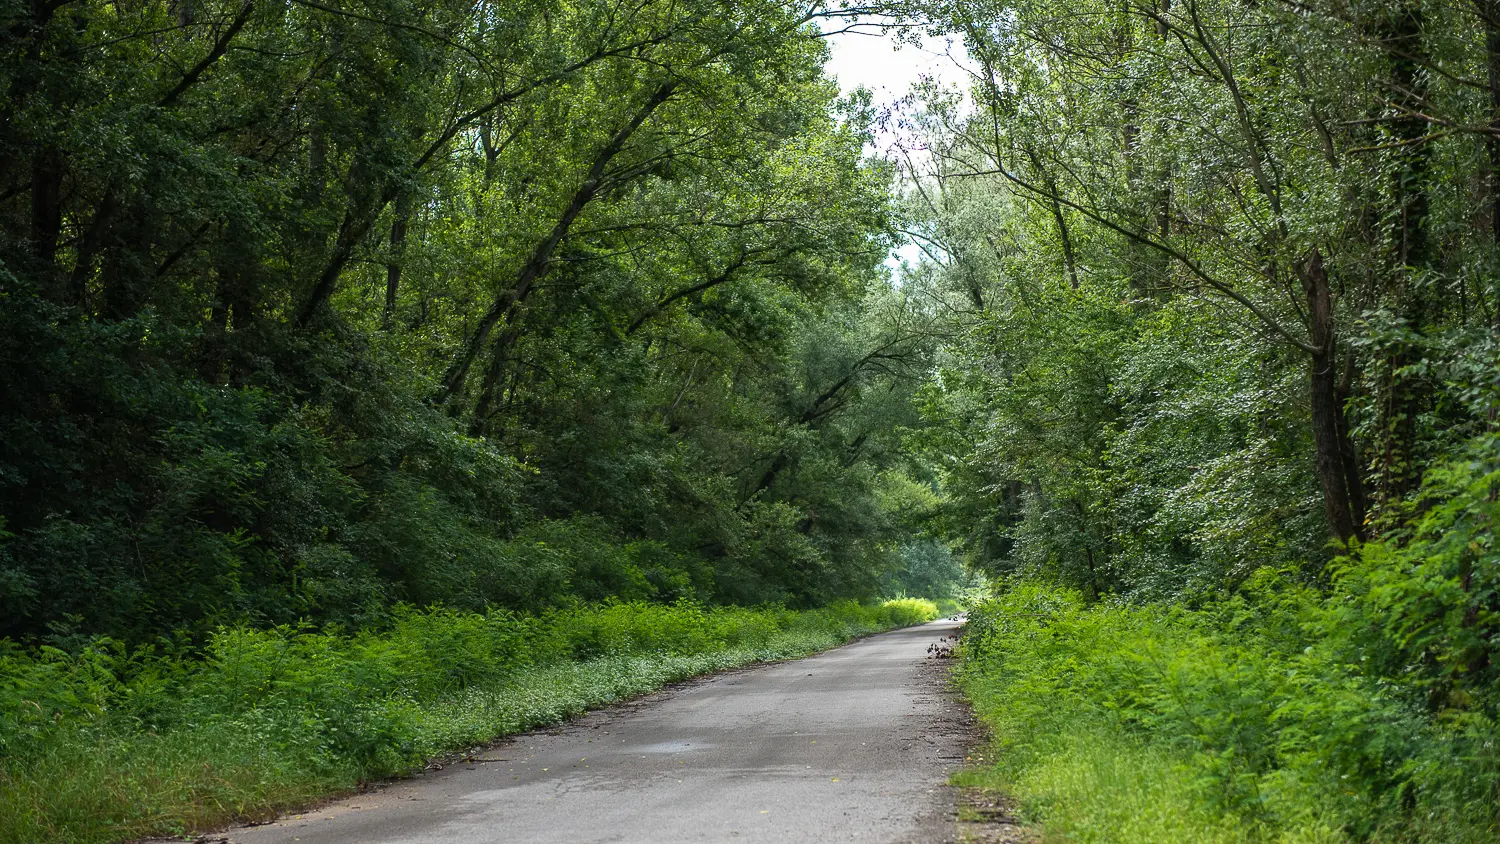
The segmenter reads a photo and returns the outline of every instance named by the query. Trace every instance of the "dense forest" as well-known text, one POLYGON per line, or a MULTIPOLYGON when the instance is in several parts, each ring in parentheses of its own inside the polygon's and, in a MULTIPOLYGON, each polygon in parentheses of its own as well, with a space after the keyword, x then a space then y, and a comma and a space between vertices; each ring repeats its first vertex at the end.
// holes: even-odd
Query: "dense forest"
MULTIPOLYGON (((959 4, 944 11, 977 65, 973 111, 937 96, 907 119, 932 162, 916 164, 912 237, 928 246, 935 297, 963 336, 946 347, 931 402, 949 434, 938 453, 967 456, 946 473, 945 493, 959 503, 950 532, 975 560, 994 570, 1046 574, 1090 593, 1177 598, 1234 587, 1263 567, 1318 580, 1333 548, 1370 543, 1397 552, 1450 532, 1472 611, 1483 614, 1491 588, 1482 562, 1486 477, 1493 469, 1500 295, 1494 282, 1500 234, 1500 21, 1484 3, 1189 4, 959 4)), ((1489 663, 1481 648, 1462 657, 1475 670, 1489 663)))
MULTIPOLYGON (((716 630, 701 647, 773 648, 770 630, 818 631, 818 642, 932 613, 849 604, 910 595, 943 598, 982 581, 961 678, 1002 751, 991 776, 1050 828, 1095 841, 1475 841, 1500 839, 1500 308, 1500 4, 1490 0, 925 0, 861 6, 764 0, 287 0, 12 0, 0 16, 0 634, 10 683, 0 701, 51 701, 0 729, 0 754, 60 744, 54 725, 124 707, 140 724, 205 718, 149 701, 160 659, 254 664, 250 642, 308 642, 361 666, 378 635, 440 641, 439 629, 491 630, 458 649, 487 665, 461 683, 502 676, 495 637, 554 631, 560 660, 648 650, 696 628, 716 630), (826 77, 827 35, 854 26, 895 37, 948 36, 960 43, 971 83, 957 91, 929 81, 888 111, 826 77), (47 698, 43 688, 105 671, 109 682, 47 698), (888 255, 903 242, 921 254, 893 271, 888 255), (773 606, 761 628, 733 607, 773 606)), ((378 729, 338 777, 389 774, 448 741, 440 729, 393 757, 378 729)), ((366 686, 380 696, 428 681, 395 672, 366 686)), ((298 686, 286 699, 321 714, 332 699, 298 686)), ((38 770, 8 763, 0 785, 46 780, 38 770)), ((298 798, 259 795, 230 817, 298 798)), ((41 789, 0 805, 41 806, 41 789)))
POLYGON ((1002 778, 1036 806, 1077 841, 1418 840, 1500 841, 1500 566, 1494 536, 1500 496, 1500 6, 1485 0, 1029 2, 966 0, 926 8, 930 21, 963 39, 973 71, 968 100, 931 88, 901 116, 909 137, 903 224, 924 248, 928 294, 951 328, 919 399, 930 424, 923 441, 942 471, 944 534, 971 563, 1005 579, 1001 598, 976 612, 969 689, 1010 742, 1002 778))
POLYGON ((917 424, 909 398, 930 356, 930 341, 879 270, 894 231, 889 168, 860 156, 868 116, 820 74, 825 49, 808 31, 824 13, 765 2, 329 4, 45 3, 7 7, 0 213, 2 272, 0 636, 111 635, 141 642, 169 630, 299 621, 378 624, 395 603, 527 609, 609 597, 809 606, 952 579, 957 564, 914 538, 934 482, 899 452, 899 428, 917 424))

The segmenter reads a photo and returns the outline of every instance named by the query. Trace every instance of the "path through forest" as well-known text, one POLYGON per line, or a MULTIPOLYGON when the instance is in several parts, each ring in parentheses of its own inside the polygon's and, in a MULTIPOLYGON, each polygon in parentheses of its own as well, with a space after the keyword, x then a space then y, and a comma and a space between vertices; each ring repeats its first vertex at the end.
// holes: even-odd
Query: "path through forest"
POLYGON ((955 630, 956 622, 941 621, 875 636, 814 657, 715 675, 634 702, 588 714, 559 729, 520 735, 437 772, 403 780, 276 823, 230 831, 233 844, 476 844, 492 842, 601 842, 810 841, 933 842, 953 840, 954 798, 946 774, 962 763, 967 735, 965 711, 946 691, 947 663, 927 657, 928 646, 955 630))

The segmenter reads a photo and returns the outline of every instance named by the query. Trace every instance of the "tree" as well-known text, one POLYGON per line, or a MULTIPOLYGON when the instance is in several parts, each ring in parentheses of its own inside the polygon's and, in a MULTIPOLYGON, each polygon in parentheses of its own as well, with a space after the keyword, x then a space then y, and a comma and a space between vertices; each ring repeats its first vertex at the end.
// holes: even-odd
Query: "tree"
MULTIPOLYGON (((298 2, 28 5, 7 13, 0 148, 1 365, 0 452, 0 594, 6 635, 40 635, 53 628, 148 638, 168 628, 319 619, 366 625, 397 601, 536 609, 580 594, 677 597, 816 600, 871 593, 888 558, 843 553, 806 501, 842 499, 870 511, 887 457, 810 439, 787 377, 811 333, 851 330, 889 238, 885 172, 860 160, 865 126, 840 114, 814 21, 846 14, 819 4, 557 0, 502 4, 298 2), (832 490, 808 495, 797 480, 743 509, 738 499, 766 449, 798 452, 832 490), (783 551, 801 559, 804 571, 775 565, 783 551), (757 582, 735 586, 738 570, 758 570, 757 582)), ((858 412, 866 365, 819 421, 858 412)))

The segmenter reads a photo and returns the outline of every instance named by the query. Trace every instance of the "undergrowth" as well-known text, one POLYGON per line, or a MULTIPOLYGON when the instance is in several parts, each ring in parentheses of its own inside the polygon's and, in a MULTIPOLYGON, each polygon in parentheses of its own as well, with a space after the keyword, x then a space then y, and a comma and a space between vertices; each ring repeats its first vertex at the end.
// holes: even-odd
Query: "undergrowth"
POLYGON ((1500 840, 1500 814, 1495 801, 1500 774, 1495 723, 1478 712, 1428 712, 1423 693, 1366 671, 1361 660, 1374 638, 1366 625, 1332 624, 1350 611, 1294 589, 1273 588, 1269 576, 1241 597, 1202 609, 1086 603, 1078 593, 1033 583, 1012 584, 1001 596, 971 608, 960 683, 995 736, 994 766, 961 773, 959 784, 1007 789, 1049 840, 1092 842, 1479 842, 1500 840))
POLYGON ((175 834, 261 817, 368 781, 412 771, 432 757, 569 717, 608 702, 652 691, 668 682, 747 663, 804 656, 866 633, 931 620, 938 610, 930 601, 906 599, 869 607, 848 601, 801 613, 777 607, 706 609, 694 604, 606 603, 526 618, 503 612, 404 611, 387 631, 355 634, 294 628, 221 630, 200 654, 174 641, 132 651, 104 638, 73 654, 54 649, 31 651, 0 641, 0 843, 106 842, 151 835, 175 834))

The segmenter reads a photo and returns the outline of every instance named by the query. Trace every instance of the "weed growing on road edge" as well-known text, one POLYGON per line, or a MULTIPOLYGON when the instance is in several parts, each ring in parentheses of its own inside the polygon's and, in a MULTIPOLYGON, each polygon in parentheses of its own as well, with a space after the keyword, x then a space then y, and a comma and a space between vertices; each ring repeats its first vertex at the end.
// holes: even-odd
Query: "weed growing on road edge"
POLYGON ((613 602, 525 618, 503 612, 405 611, 388 631, 353 635, 293 628, 221 630, 196 657, 166 647, 131 651, 103 638, 76 655, 49 648, 30 654, 7 642, 0 646, 0 844, 30 844, 41 841, 87 844, 210 828, 236 820, 261 818, 369 780, 410 772, 434 756, 561 720, 609 702, 653 691, 672 681, 755 662, 801 657, 860 635, 935 619, 938 608, 928 600, 905 599, 868 607, 847 601, 812 611, 613 602))

